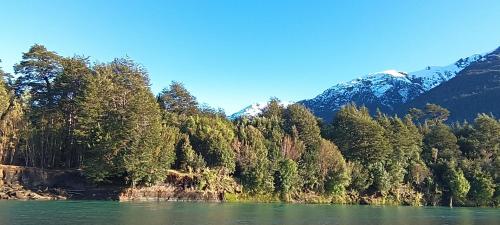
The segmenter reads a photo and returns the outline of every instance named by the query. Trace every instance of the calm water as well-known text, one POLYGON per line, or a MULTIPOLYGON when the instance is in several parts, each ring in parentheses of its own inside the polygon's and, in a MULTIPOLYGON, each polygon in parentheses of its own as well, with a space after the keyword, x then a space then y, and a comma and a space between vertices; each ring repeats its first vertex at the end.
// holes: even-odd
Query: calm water
POLYGON ((149 224, 182 225, 189 225, 212 224, 217 225, 240 224, 254 224, 258 225, 273 224, 305 225, 326 224, 427 224, 500 224, 500 209, 478 208, 455 208, 451 209, 442 207, 433 208, 421 207, 387 207, 353 206, 315 205, 289 204, 248 204, 214 203, 169 202, 151 203, 123 203, 106 201, 0 201, 0 225, 17 224, 54 225, 59 224, 134 224, 145 225, 149 224))

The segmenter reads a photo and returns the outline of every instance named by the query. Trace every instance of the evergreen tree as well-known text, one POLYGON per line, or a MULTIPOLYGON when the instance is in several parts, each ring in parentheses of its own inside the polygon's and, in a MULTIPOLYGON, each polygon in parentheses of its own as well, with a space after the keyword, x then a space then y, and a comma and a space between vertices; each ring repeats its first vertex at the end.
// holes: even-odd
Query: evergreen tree
POLYGON ((264 137, 259 130, 250 125, 243 124, 239 124, 237 133, 239 141, 237 148, 238 156, 238 166, 241 171, 241 179, 243 184, 250 192, 257 193, 268 193, 274 189, 273 184, 273 172, 267 153, 264 137))
POLYGON ((447 109, 435 104, 431 104, 427 103, 425 107, 425 111, 427 118, 428 119, 434 123, 434 124, 446 121, 448 118, 450 114, 450 113, 447 109))
POLYGON ((321 180, 319 168, 319 157, 321 142, 320 129, 314 116, 308 109, 301 105, 297 104, 292 104, 286 109, 284 115, 284 126, 285 130, 288 134, 292 134, 296 130, 298 137, 305 145, 305 150, 300 159, 299 164, 299 173, 305 189, 313 190, 321 187, 321 180))
POLYGON ((470 184, 465 177, 462 171, 462 170, 454 168, 452 165, 449 165, 445 176, 445 180, 447 187, 448 185, 449 193, 449 206, 452 207, 454 199, 456 199, 460 201, 464 201, 463 200, 469 191, 470 187, 470 184))
POLYGON ((492 178, 487 173, 480 171, 476 171, 470 179, 470 193, 469 191, 470 199, 478 206, 483 206, 490 205, 493 196, 495 191, 495 185, 492 178))
POLYGON ((343 156, 337 146, 329 141, 322 138, 319 160, 320 164, 320 172, 323 183, 323 188, 326 193, 331 194, 335 194, 340 195, 344 194, 346 188, 349 184, 350 180, 348 168, 343 156))
POLYGON ((333 122, 334 132, 333 140, 339 147, 347 160, 358 161, 366 165, 384 161, 391 150, 383 128, 371 117, 366 108, 358 108, 354 105, 350 104, 341 108, 335 117, 333 122))
POLYGON ((176 82, 175 81, 170 84, 169 88, 163 89, 161 93, 157 97, 159 103, 162 108, 168 112, 172 112, 177 114, 188 115, 193 115, 199 112, 198 106, 198 102, 197 102, 195 97, 191 95, 187 89, 186 89, 182 83, 176 82))
POLYGON ((178 168, 185 171, 192 171, 190 170, 198 171, 206 167, 206 163, 201 154, 195 152, 190 143, 188 135, 183 135, 179 144, 177 158, 176 156, 177 162, 177 168, 178 168))
MULTIPOLYGON (((4 79, 10 75, 4 73, 0 66, 0 164, 9 164, 20 163, 18 159, 20 155, 19 147, 22 137, 22 133, 25 129, 24 112, 23 108, 19 102, 8 84, 4 79)), ((26 165, 26 158, 25 160, 24 159, 26 165)))
POLYGON ((36 44, 29 49, 29 51, 23 54, 22 61, 14 66, 15 73, 19 75, 15 82, 14 87, 16 93, 19 97, 27 95, 28 110, 26 112, 29 118, 31 129, 28 130, 26 147, 31 148, 24 151, 32 153, 31 166, 37 166, 42 168, 63 166, 60 161, 62 146, 63 120, 63 116, 57 106, 59 101, 54 85, 54 80, 62 73, 61 56, 54 52, 47 50, 44 46, 36 44))
POLYGON ((79 100, 80 114, 78 134, 80 135, 81 141, 87 145, 86 156, 84 167, 87 177, 96 182, 110 181, 113 177, 123 177, 134 186, 137 183, 152 184, 162 180, 166 175, 166 171, 174 160, 174 146, 177 141, 177 129, 162 126, 160 109, 149 89, 149 84, 147 74, 143 69, 129 59, 117 59, 109 64, 103 64, 95 66, 95 74, 86 80, 83 96, 79 100))
POLYGON ((234 172, 236 157, 232 144, 235 139, 234 125, 225 118, 222 118, 218 116, 212 117, 201 115, 196 115, 190 117, 187 121, 184 129, 189 136, 191 144, 196 151, 202 155, 209 167, 225 167, 230 172, 234 172))
POLYGON ((431 164, 444 161, 447 162, 456 160, 460 156, 460 152, 458 148, 457 142, 457 138, 449 127, 442 123, 438 123, 432 126, 429 133, 426 134, 424 138, 424 155, 427 163, 431 164))
POLYGON ((281 103, 281 101, 277 98, 271 98, 267 105, 264 109, 261 115, 262 116, 268 118, 273 118, 273 117, 282 119, 281 118, 283 117, 284 111, 285 110, 281 103))
POLYGON ((288 159, 284 159, 284 160, 280 162, 277 170, 275 176, 275 184, 276 189, 280 194, 282 199, 286 201, 290 201, 290 196, 296 189, 298 182, 299 177, 298 172, 298 167, 296 163, 292 160, 288 159))

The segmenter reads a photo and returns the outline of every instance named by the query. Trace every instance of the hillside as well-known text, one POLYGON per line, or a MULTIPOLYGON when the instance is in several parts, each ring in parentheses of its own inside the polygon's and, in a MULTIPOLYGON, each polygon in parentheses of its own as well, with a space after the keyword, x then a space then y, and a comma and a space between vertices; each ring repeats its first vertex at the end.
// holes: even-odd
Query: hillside
POLYGON ((431 103, 438 104, 450 110, 451 114, 449 121, 464 120, 462 119, 472 120, 480 112, 491 113, 497 117, 500 116, 500 47, 494 51, 486 55, 483 59, 472 64, 464 69, 456 76, 450 80, 444 83, 419 96, 400 107, 396 112, 404 113, 410 108, 414 107, 419 108, 423 107, 427 103, 431 103))

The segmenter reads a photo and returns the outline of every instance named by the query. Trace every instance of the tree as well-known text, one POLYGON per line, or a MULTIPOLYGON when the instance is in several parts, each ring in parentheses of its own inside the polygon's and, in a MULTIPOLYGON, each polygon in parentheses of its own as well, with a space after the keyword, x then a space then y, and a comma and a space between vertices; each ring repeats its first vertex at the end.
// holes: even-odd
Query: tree
POLYGON ((364 167, 361 163, 355 161, 353 162, 348 163, 348 167, 350 171, 351 177, 351 181, 349 187, 350 191, 356 191, 362 193, 366 191, 373 183, 373 178, 372 174, 368 171, 368 169, 364 167))
POLYGON ((87 146, 84 167, 86 175, 95 182, 102 182, 111 181, 114 177, 123 178, 133 186, 138 183, 153 184, 162 180, 166 175, 166 171, 174 160, 174 146, 177 141, 178 132, 177 128, 163 126, 160 109, 149 89, 149 84, 147 73, 130 59, 116 59, 108 64, 95 65, 95 74, 86 79, 82 97, 78 100, 79 108, 79 126, 77 132, 81 142, 87 146))
POLYGON ((197 102, 195 97, 191 95, 187 89, 186 89, 182 83, 176 82, 175 81, 170 84, 169 88, 165 88, 157 97, 159 103, 162 108, 168 112, 172 112, 177 114, 188 115, 193 115, 199 112, 198 106, 198 102, 197 102))
POLYGON ((457 143, 457 139, 450 128, 444 124, 438 123, 432 126, 429 133, 424 136, 424 154, 427 164, 437 163, 438 160, 447 162, 455 160, 460 156, 460 152, 457 143))
POLYGON ((299 104, 294 104, 289 106, 285 111, 284 116, 284 126, 285 130, 288 134, 292 133, 293 129, 297 129, 299 137, 305 144, 307 149, 316 148, 320 145, 320 129, 318 125, 315 117, 308 109, 303 106, 299 104))
POLYGON ((470 185, 463 173, 462 170, 454 168, 453 166, 449 165, 445 179, 446 182, 449 190, 449 206, 452 207, 453 205, 453 200, 454 198, 458 200, 463 200, 469 191, 470 187, 470 185))
POLYGON ((447 110, 447 109, 435 104, 431 104, 427 103, 425 107, 425 111, 427 115, 427 118, 434 122, 435 123, 443 122, 447 120, 450 114, 449 110, 447 110))
POLYGON ((9 75, 3 72, 3 71, 0 67, 0 164, 7 164, 22 163, 16 161, 20 155, 19 150, 23 132, 26 124, 24 118, 24 111, 22 106, 13 93, 13 92, 4 79, 9 75))
POLYGON ((488 205, 491 203, 495 190, 495 186, 491 177, 487 173, 480 171, 476 171, 472 177, 471 175, 470 184, 470 190, 469 194, 471 199, 475 204, 479 206, 483 205, 488 205))
POLYGON ((473 157, 482 160, 483 165, 491 164, 491 160, 498 156, 500 152, 500 123, 494 117, 483 114, 479 114, 475 120, 473 126, 473 131, 469 139, 472 143, 473 149, 473 157))
POLYGON ((332 139, 339 147, 346 159, 354 161, 358 161, 366 165, 372 164, 376 162, 381 162, 385 160, 390 151, 390 146, 387 139, 384 135, 384 129, 371 117, 366 108, 358 108, 354 105, 350 104, 341 108, 334 118, 333 124, 334 130, 332 139))
POLYGON ((305 146, 305 150, 299 161, 299 173, 305 189, 312 190, 320 188, 322 182, 319 173, 319 153, 321 142, 320 129, 314 116, 308 109, 301 105, 297 104, 292 104, 286 109, 284 115, 284 128, 288 135, 293 134, 296 130, 299 140, 303 142, 305 146))
POLYGON ((298 168, 296 163, 292 160, 288 159, 284 159, 284 160, 280 162, 277 170, 275 176, 275 186, 277 190, 280 194, 282 199, 286 201, 290 201, 290 194, 294 192, 296 188, 299 179, 298 172, 298 168))
MULTIPOLYGON (((289 136, 285 137, 285 133, 283 129, 283 121, 281 117, 275 116, 269 117, 257 117, 252 119, 251 122, 253 126, 260 130, 265 139, 266 147, 268 151, 268 157, 270 161, 272 168, 276 169, 280 160, 284 157, 284 153, 287 150, 284 150, 285 146, 292 147, 294 143, 289 142, 291 141, 289 136)), ((296 136, 296 140, 298 140, 298 136, 296 136)))
POLYGON ((281 102, 278 98, 271 98, 267 105, 264 109, 261 114, 261 116, 268 118, 273 118, 273 117, 282 119, 281 118, 283 117, 284 111, 285 110, 281 102))
POLYGON ((82 95, 83 91, 82 88, 85 77, 91 76, 90 64, 87 58, 79 56, 67 58, 61 58, 60 61, 62 68, 61 73, 55 78, 53 83, 54 95, 58 100, 57 103, 57 109, 61 115, 62 122, 61 137, 62 152, 61 161, 64 161, 64 165, 69 168, 76 167, 80 167, 82 159, 82 148, 78 145, 75 133, 77 122, 77 98, 82 95))
POLYGON ((30 92, 33 106, 41 107, 46 106, 50 107, 54 105, 53 80, 61 73, 62 67, 60 63, 61 57, 56 53, 48 50, 42 45, 35 44, 30 48, 28 52, 24 53, 22 57, 22 61, 14 66, 14 70, 16 74, 21 74, 21 76, 17 79, 16 86, 18 92, 26 90, 30 92))
POLYGON ((190 170, 198 171, 206 167, 206 163, 201 154, 197 153, 196 152, 192 147, 189 140, 189 136, 184 134, 181 139, 181 140, 178 145, 178 153, 176 158, 177 160, 177 168, 178 168, 185 171, 192 171, 190 170))
MULTIPOLYGON (((377 118, 378 122, 385 128, 385 135, 392 149, 388 155, 385 167, 389 177, 390 187, 399 187, 404 181, 405 176, 411 168, 415 168, 424 169, 420 166, 424 164, 421 160, 420 155, 422 148, 422 136, 412 121, 410 117, 406 117, 402 120, 396 116, 394 117, 386 117, 385 122, 381 121, 381 119, 377 118)), ((420 171, 418 170, 413 172, 420 171)))
POLYGON ((189 135, 191 144, 195 150, 202 155, 209 167, 223 167, 228 168, 229 172, 233 172, 235 168, 236 155, 232 146, 232 144, 235 139, 234 125, 225 118, 217 116, 214 117, 201 115, 195 115, 190 117, 189 117, 184 128, 185 133, 189 135))
POLYGON ((320 168, 320 173, 322 178, 324 191, 329 194, 334 194, 341 195, 345 193, 345 188, 349 185, 350 179, 346 162, 345 161, 337 146, 331 142, 323 138, 321 141, 320 158, 319 156, 320 168))
POLYGON ((15 73, 19 75, 14 84, 14 89, 18 97, 26 96, 28 107, 27 113, 31 127, 28 131, 26 148, 25 152, 30 152, 31 166, 48 167, 56 167, 63 166, 60 159, 62 147, 61 140, 61 135, 63 128, 62 115, 57 106, 59 101, 54 85, 54 80, 62 74, 61 56, 54 52, 47 50, 44 46, 36 44, 29 49, 29 51, 23 54, 22 61, 14 66, 15 73))
POLYGON ((274 189, 273 184, 273 176, 271 164, 269 160, 264 138, 260 131, 251 125, 240 123, 238 126, 238 143, 235 150, 238 152, 238 166, 241 171, 241 179, 244 186, 249 189, 250 192, 255 193, 268 193, 274 189))

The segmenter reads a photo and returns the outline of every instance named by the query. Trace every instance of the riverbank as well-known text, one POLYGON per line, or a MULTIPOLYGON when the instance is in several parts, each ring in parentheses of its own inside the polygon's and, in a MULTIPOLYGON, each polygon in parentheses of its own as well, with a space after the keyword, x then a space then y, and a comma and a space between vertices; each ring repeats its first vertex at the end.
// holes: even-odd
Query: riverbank
MULTIPOLYGON (((281 197, 274 193, 250 194, 243 192, 241 185, 222 171, 212 170, 207 170, 197 173, 184 173, 173 170, 168 171, 168 175, 165 183, 148 187, 125 187, 109 185, 101 185, 97 186, 88 182, 80 170, 55 170, 7 165, 0 165, 0 199, 13 200, 106 200, 129 201, 192 201, 215 202, 276 202, 283 202, 281 197)), ((327 196, 312 192, 296 192, 289 196, 286 202, 295 203, 340 204, 363 205, 399 205, 422 206, 426 205, 422 194, 414 191, 410 188, 403 186, 396 191, 385 196, 379 195, 362 196, 355 192, 348 192, 340 196, 327 196)))
MULTIPOLYGON (((170 170, 165 183, 149 187, 126 188, 118 186, 97 186, 88 182, 80 170, 56 170, 7 165, 0 165, 0 199, 21 200, 107 200, 130 201, 195 201, 218 202, 282 202, 281 198, 276 194, 271 193, 251 195, 242 191, 242 186, 222 171, 212 170, 207 170, 197 173, 184 173, 174 170, 170 170)), ((296 203, 348 204, 375 205, 408 205, 419 206, 423 205, 421 197, 412 192, 402 199, 376 195, 368 196, 361 196, 356 193, 348 193, 342 196, 327 196, 312 192, 305 193, 295 193, 289 197, 287 202, 296 203)))

